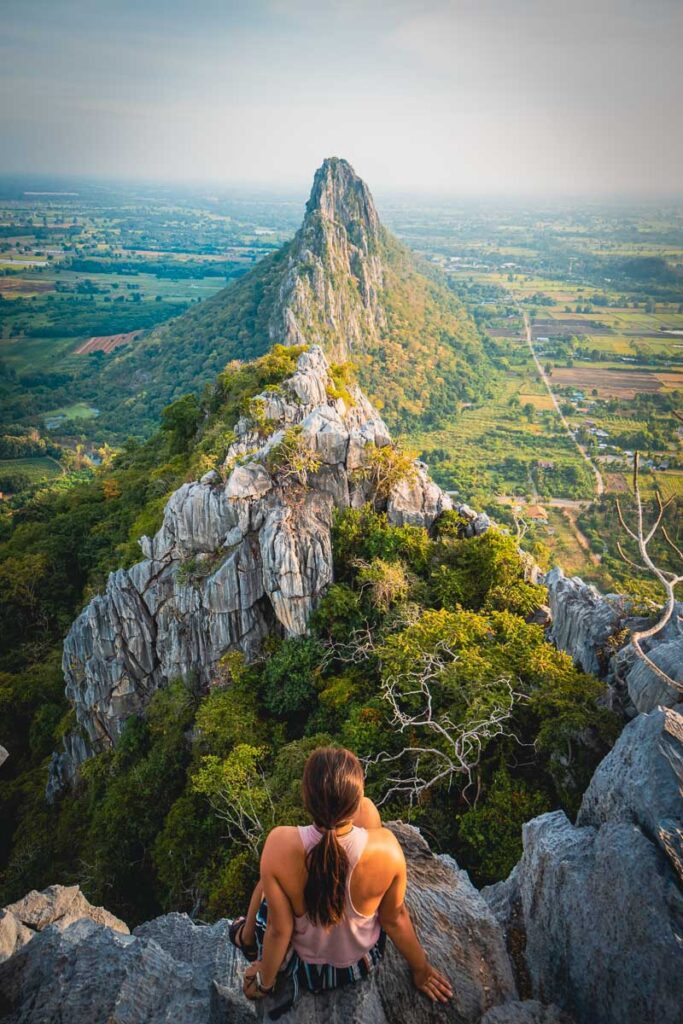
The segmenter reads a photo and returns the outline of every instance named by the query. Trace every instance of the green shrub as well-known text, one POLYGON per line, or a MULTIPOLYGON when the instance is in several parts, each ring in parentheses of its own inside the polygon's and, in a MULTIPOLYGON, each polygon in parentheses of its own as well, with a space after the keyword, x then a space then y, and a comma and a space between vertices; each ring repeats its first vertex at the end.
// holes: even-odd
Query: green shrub
POLYGON ((505 767, 501 767, 496 770, 489 785, 481 795, 480 803, 458 818, 458 838, 462 846, 461 862, 472 874, 477 885, 490 884, 507 877, 522 854, 522 824, 552 808, 546 794, 531 788, 521 779, 513 779, 505 767))

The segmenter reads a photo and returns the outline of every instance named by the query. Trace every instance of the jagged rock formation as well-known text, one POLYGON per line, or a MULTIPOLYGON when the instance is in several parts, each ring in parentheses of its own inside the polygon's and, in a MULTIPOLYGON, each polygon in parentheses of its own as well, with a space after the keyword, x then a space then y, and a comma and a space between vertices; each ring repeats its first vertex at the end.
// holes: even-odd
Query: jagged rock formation
POLYGON ((22 899, 0 911, 0 961, 7 959, 34 938, 36 934, 51 926, 54 931, 62 932, 75 922, 87 919, 118 933, 129 934, 129 929, 124 923, 103 908, 92 906, 83 895, 78 886, 52 885, 42 892, 33 890, 22 899))
MULTIPOLYGON (((213 925, 194 925, 185 914, 169 914, 138 927, 131 936, 97 921, 86 911, 81 919, 60 930, 56 924, 46 927, 0 966, 0 996, 5 1024, 56 1024, 67 1019, 70 1024, 161 1024, 173 1020, 188 1024, 249 1024, 285 995, 283 989, 273 1002, 250 1005, 239 992, 242 959, 227 940, 228 921, 222 920, 213 925)), ((384 961, 368 981, 321 997, 304 996, 293 1011, 280 1018, 283 1024, 406 1024, 428 1024, 442 1020, 462 1024, 572 1024, 568 1017, 555 1008, 517 1000, 511 965, 505 947, 502 929, 478 892, 450 858, 435 858, 415 829, 398 824, 393 827, 405 850, 409 871, 408 902, 418 931, 432 959, 450 976, 457 996, 448 1007, 434 1007, 413 988, 405 962, 389 943, 384 961)))
MULTIPOLYGON (((683 691, 670 686, 653 672, 635 653, 628 641, 629 632, 644 627, 646 620, 633 614, 630 600, 622 595, 603 595, 593 586, 576 577, 567 578, 559 567, 545 575, 552 615, 552 628, 548 636, 559 648, 567 651, 582 669, 606 678, 617 702, 629 704, 638 712, 648 712, 660 704, 671 707, 683 701, 683 691)), ((683 631, 681 621, 683 606, 679 603, 670 622, 659 634, 641 643, 655 664, 671 677, 683 684, 683 631)))
MULTIPOLYGON (((63 753, 54 755, 47 791, 50 800, 72 779, 76 768, 86 757, 115 743, 127 718, 142 711, 157 688, 172 679, 196 677, 202 686, 211 683, 218 660, 231 649, 254 657, 266 635, 275 630, 291 636, 304 634, 310 614, 332 580, 331 524, 333 509, 360 505, 372 498, 394 524, 412 523, 430 528, 441 512, 452 507, 452 501, 429 479, 424 464, 417 462, 413 479, 400 483, 380 502, 362 471, 370 450, 391 444, 386 426, 360 390, 352 385, 348 400, 327 397, 333 390, 327 360, 318 346, 299 356, 296 373, 275 391, 265 391, 257 400, 269 435, 265 439, 248 417, 239 420, 226 460, 226 483, 216 472, 181 487, 168 500, 162 525, 155 537, 140 540, 145 560, 110 574, 105 593, 93 599, 72 626, 65 641, 63 660, 67 696, 74 705, 80 730, 66 735, 63 753), (288 428, 296 425, 318 464, 303 486, 295 476, 277 467, 278 450, 288 428)), ((472 531, 481 532, 489 524, 470 515, 472 531)))
POLYGON ((580 1024, 636 1024, 646 1021, 677 1024, 683 1004, 683 899, 681 866, 683 843, 683 717, 674 710, 659 709, 630 723, 596 772, 585 795, 576 827, 559 811, 529 821, 523 828, 524 856, 507 880, 482 892, 517 947, 525 945, 519 971, 527 974, 535 997, 555 1003, 575 1015, 580 1024))
POLYGON ((316 173, 303 225, 289 249, 287 266, 269 322, 269 335, 272 342, 298 345, 312 342, 324 345, 331 356, 338 360, 348 359, 351 352, 362 350, 368 339, 377 339, 379 330, 387 325, 380 298, 383 281, 383 268, 381 256, 381 226, 370 191, 346 161, 333 158, 325 161, 316 173))

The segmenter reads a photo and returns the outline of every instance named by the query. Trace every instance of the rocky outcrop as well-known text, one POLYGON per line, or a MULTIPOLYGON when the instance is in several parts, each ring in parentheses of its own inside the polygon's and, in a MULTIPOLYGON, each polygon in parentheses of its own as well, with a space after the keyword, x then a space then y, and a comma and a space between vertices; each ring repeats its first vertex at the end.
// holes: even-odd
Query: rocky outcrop
MULTIPOLYGON (((415 828, 392 825, 406 854, 409 879, 407 902, 430 959, 451 978, 456 997, 446 1006, 432 1006, 412 988, 406 965, 389 943, 384 961, 366 982, 321 997, 303 996, 295 1008, 280 1017, 284 1024, 430 1024, 439 1020, 477 1024, 678 1024, 683 1003, 683 892, 681 884, 683 821, 683 717, 675 709, 661 708, 630 723, 592 778, 575 827, 561 811, 542 815, 523 827, 524 855, 508 879, 479 893, 451 858, 433 856, 415 828), (520 1003, 517 990, 533 997, 520 1003)), ((82 899, 78 890, 55 887, 8 907, 0 919, 0 942, 6 958, 0 965, 0 1005, 7 1024, 87 1024, 160 1024, 172 1019, 187 1022, 249 1022, 256 1012, 239 994, 239 958, 227 940, 228 921, 197 926, 184 914, 170 914, 140 926, 131 937, 82 899)), ((287 997, 286 982, 281 981, 274 999, 255 1007, 260 1018, 287 997)))
POLYGON ((556 646, 570 654, 574 660, 586 673, 604 674, 610 654, 608 646, 610 640, 623 628, 628 611, 628 607, 623 596, 611 594, 604 597, 594 586, 585 583, 578 577, 565 577, 561 568, 556 567, 547 574, 544 581, 548 589, 549 603, 552 614, 552 629, 550 637, 556 646))
POLYGON ((4 746, 0 745, 0 767, 9 757, 9 753, 4 746))
POLYGON ((634 824, 652 841, 657 842, 683 885, 683 716, 673 710, 661 707, 649 714, 641 714, 627 726, 614 748, 598 767, 583 798, 577 821, 578 826, 592 826, 599 828, 608 823, 634 824))
POLYGON ((379 330, 387 325, 380 297, 383 284, 383 271, 381 255, 381 226, 369 189, 344 159, 328 158, 316 172, 303 224, 289 248, 287 265, 269 321, 269 334, 272 342, 297 345, 312 342, 323 345, 334 360, 347 360, 351 352, 361 352, 370 338, 377 340, 379 330))
MULTIPOLYGON (((611 594, 603 595, 593 586, 576 577, 567 578, 559 567, 545 575, 552 615, 552 628, 548 637, 561 649, 567 651, 584 671, 594 673, 606 679, 617 702, 633 712, 648 712, 659 705, 674 706, 683 700, 683 690, 670 686, 637 656, 628 638, 630 633, 649 624, 647 620, 633 613, 630 599, 622 595, 611 594)), ((643 648, 654 663, 673 679, 683 684, 683 630, 681 626, 683 605, 679 603, 671 620, 663 630, 648 640, 641 641, 643 648)))
MULTIPOLYGON (((47 791, 50 799, 73 780, 76 768, 86 757, 116 743, 127 717, 143 712, 153 693, 172 678, 195 678, 201 687, 210 684, 221 656, 236 649, 253 658, 267 635, 275 630, 291 637, 305 633, 309 616, 333 578, 331 531, 332 509, 360 505, 376 496, 362 472, 369 450, 391 444, 387 427, 359 389, 351 386, 348 400, 328 397, 334 391, 327 360, 318 346, 300 355, 295 374, 279 387, 258 396, 259 426, 245 416, 235 426, 237 438, 227 453, 224 478, 215 472, 179 488, 168 501, 161 528, 154 537, 140 540, 145 560, 110 574, 105 593, 94 598, 71 627, 64 645, 63 663, 67 696, 75 708, 79 729, 66 735, 62 754, 54 754, 47 791), (316 461, 304 482, 280 458, 283 444, 291 427, 299 429, 301 441, 316 461)), ((412 523, 430 528, 441 512, 452 507, 452 501, 429 479, 424 464, 418 462, 409 485, 398 484, 383 505, 392 524, 412 523)))
POLYGON ((53 885, 42 892, 33 890, 22 899, 0 911, 0 961, 7 959, 34 938, 36 934, 49 927, 61 933, 75 922, 87 919, 118 933, 129 934, 126 924, 103 908, 92 906, 83 895, 78 886, 53 885))
MULTIPOLYGON (((169 914, 139 926, 131 936, 87 914, 63 928, 49 925, 0 965, 0 997, 5 1024, 54 1024, 68 1020, 70 1024, 166 1024, 170 1020, 191 1024, 245 1023, 256 1019, 254 1007, 239 992, 243 960, 228 941, 226 919, 211 925, 196 925, 185 914, 169 914)), ((416 829, 398 824, 392 826, 406 854, 409 881, 407 899, 418 932, 432 960, 451 978, 456 996, 448 1006, 435 1007, 413 988, 406 963, 389 943, 384 961, 367 981, 320 997, 303 996, 294 1010, 279 1019, 286 1024, 406 1024, 430 1024, 439 1020, 467 1024, 568 1024, 567 1018, 537 1002, 518 1003, 511 965, 505 948, 503 932, 484 900, 450 858, 434 857, 416 829)), ((256 1004, 259 1017, 286 995, 282 982, 274 1002, 256 1004)))
POLYGON ((596 772, 583 801, 576 827, 560 811, 544 815, 523 826, 524 856, 507 880, 482 892, 516 946, 525 947, 519 969, 528 976, 534 996, 572 1013, 580 1024, 640 1024, 645 1021, 677 1024, 683 1004, 683 893, 680 882, 683 823, 683 717, 675 711, 661 708, 630 723, 596 772))

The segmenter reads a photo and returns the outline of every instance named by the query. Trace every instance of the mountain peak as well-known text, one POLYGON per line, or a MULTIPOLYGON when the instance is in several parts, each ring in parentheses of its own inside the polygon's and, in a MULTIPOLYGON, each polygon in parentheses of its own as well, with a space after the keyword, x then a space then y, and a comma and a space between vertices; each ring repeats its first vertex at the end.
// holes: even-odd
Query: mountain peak
POLYGON ((281 285, 269 324, 269 334, 272 342, 298 345, 312 343, 321 344, 336 360, 346 360, 352 351, 359 350, 368 339, 378 340, 380 331, 387 323, 378 297, 383 286, 382 233, 379 218, 369 189, 346 160, 336 157, 326 158, 316 172, 303 224, 290 246, 287 272, 281 285))
POLYGON ((310 197, 306 206, 306 215, 307 219, 318 214, 325 219, 339 222, 347 227, 355 223, 363 225, 376 237, 379 233, 380 225, 379 219, 371 193, 364 181, 359 177, 348 161, 338 157, 330 157, 325 159, 315 174, 310 197))

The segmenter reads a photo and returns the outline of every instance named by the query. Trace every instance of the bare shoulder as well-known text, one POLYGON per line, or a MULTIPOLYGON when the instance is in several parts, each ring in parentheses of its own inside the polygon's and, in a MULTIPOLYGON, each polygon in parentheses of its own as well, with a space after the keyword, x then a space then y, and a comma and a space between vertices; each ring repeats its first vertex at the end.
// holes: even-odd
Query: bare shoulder
POLYGON ((268 860, 286 855, 291 852, 302 850, 301 840, 299 836, 298 829, 294 826, 277 826, 268 833, 263 849, 262 860, 268 860))
POLYGON ((395 835, 387 827, 381 827, 368 832, 368 853, 376 852, 387 858, 391 858, 391 861, 397 864, 405 863, 405 858, 401 847, 395 835))
POLYGON ((381 828, 381 818, 378 810, 370 798, 364 796, 361 800, 358 810, 354 816, 353 823, 357 826, 363 827, 368 830, 381 828))

